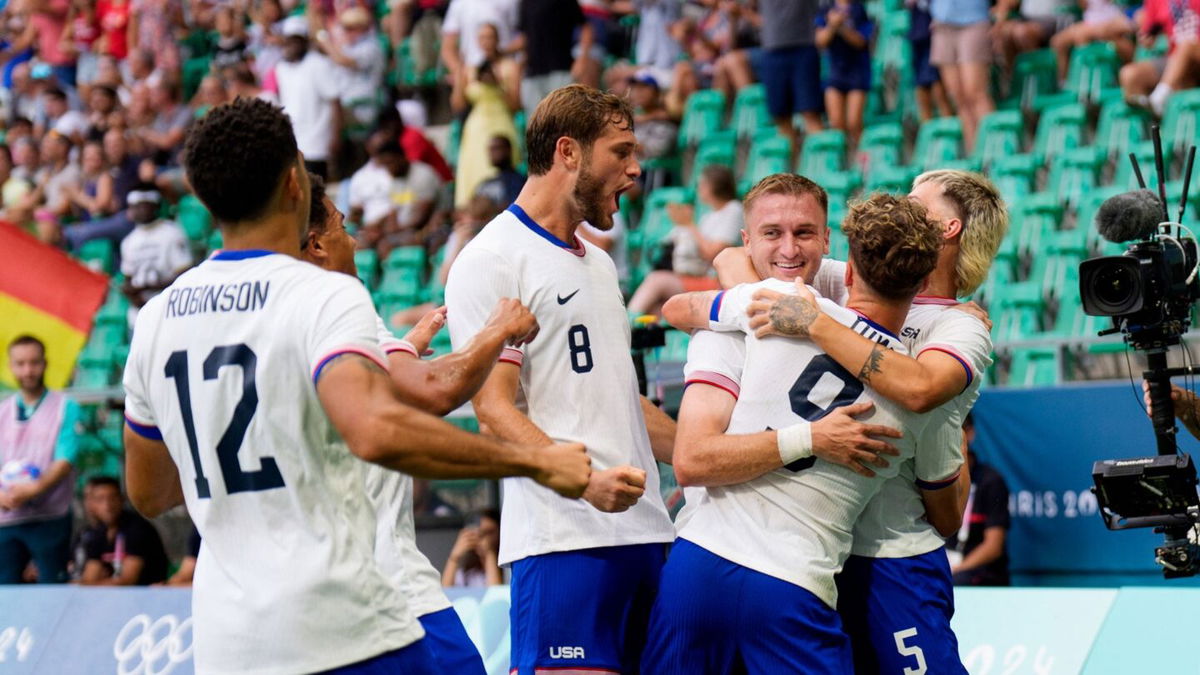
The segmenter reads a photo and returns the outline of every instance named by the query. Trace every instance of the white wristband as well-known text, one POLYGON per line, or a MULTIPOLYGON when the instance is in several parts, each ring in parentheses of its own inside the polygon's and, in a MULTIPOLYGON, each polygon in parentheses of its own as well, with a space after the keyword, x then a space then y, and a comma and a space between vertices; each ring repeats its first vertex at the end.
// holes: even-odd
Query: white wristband
POLYGON ((780 456, 784 467, 798 460, 813 456, 811 424, 805 421, 794 424, 777 431, 777 443, 780 456))

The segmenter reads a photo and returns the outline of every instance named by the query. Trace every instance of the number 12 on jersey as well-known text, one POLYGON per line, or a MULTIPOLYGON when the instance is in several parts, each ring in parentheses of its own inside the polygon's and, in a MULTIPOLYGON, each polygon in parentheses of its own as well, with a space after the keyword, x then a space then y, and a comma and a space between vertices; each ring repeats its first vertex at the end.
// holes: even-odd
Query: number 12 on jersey
MULTIPOLYGON (((257 365, 257 356, 247 344, 216 346, 204 360, 202 368, 204 381, 217 379, 223 366, 241 367, 243 374, 242 395, 234 409, 232 418, 216 445, 216 453, 227 493, 258 491, 284 487, 284 480, 273 457, 261 456, 261 470, 248 472, 241 470, 238 453, 258 403, 255 374, 257 365)), ((196 475, 195 482, 199 498, 211 498, 211 490, 203 468, 196 433, 190 394, 187 351, 182 350, 171 353, 164 369, 165 376, 174 381, 190 452, 196 475)))

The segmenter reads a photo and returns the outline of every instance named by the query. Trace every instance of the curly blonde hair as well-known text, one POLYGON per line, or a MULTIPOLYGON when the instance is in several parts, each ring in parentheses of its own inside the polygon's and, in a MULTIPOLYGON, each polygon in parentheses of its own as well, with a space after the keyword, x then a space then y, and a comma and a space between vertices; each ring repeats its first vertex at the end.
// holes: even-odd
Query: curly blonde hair
POLYGON ((957 170, 936 170, 923 173, 914 180, 913 187, 929 182, 942 186, 944 196, 954 209, 962 224, 962 231, 959 242, 959 252, 955 270, 958 297, 967 297, 974 293, 985 280, 1009 226, 1009 215, 1003 200, 994 184, 981 174, 957 170))
POLYGON ((942 244, 942 226, 929 218, 926 208, 910 197, 877 193, 852 205, 842 227, 850 245, 850 257, 857 275, 880 296, 893 300, 911 300, 936 264, 942 244))

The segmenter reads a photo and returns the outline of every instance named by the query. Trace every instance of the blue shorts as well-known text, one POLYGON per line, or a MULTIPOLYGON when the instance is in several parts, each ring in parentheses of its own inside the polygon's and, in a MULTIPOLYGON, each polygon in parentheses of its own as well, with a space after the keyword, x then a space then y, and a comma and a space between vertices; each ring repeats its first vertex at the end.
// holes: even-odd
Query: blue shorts
POLYGON ((773 118, 777 119, 789 117, 794 113, 819 112, 823 110, 820 57, 816 48, 812 46, 803 46, 771 50, 759 48, 751 51, 752 65, 765 89, 767 108, 773 118))
POLYGON ((348 665, 325 671, 326 675, 394 675, 398 673, 417 675, 439 675, 443 672, 435 661, 426 639, 421 639, 414 643, 400 649, 348 665))
POLYGON ((937 83, 940 79, 940 73, 937 67, 930 62, 931 38, 911 40, 913 64, 916 85, 920 87, 928 87, 937 83))
POLYGON ((843 674, 852 672, 852 654, 837 613, 812 593, 800 587, 728 561, 684 539, 678 539, 664 568, 662 587, 651 616, 650 632, 641 671, 658 675, 724 675, 728 673, 769 674, 784 673, 843 674))
POLYGON ((645 639, 650 610, 656 596, 667 549, 666 544, 644 544, 551 553, 522 559, 512 564, 510 621, 512 641, 511 672, 518 675, 559 674, 576 670, 598 673, 610 672, 636 675, 645 639))
POLYGON ((456 611, 452 607, 421 616, 419 620, 426 633, 425 640, 442 672, 466 675, 484 675, 486 671, 482 658, 477 648, 468 635, 456 611))
POLYGON ((954 610, 951 576, 945 550, 939 549, 922 555, 905 558, 873 558, 850 556, 838 578, 839 598, 838 609, 853 646, 856 672, 918 672, 967 674, 960 660, 957 639, 950 626, 954 610))

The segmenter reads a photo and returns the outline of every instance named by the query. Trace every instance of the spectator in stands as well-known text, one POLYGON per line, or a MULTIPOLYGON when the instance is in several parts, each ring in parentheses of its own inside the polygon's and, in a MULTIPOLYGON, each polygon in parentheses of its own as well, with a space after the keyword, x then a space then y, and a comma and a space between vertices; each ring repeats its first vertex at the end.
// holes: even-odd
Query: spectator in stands
POLYGON ((820 64, 816 44, 816 18, 818 10, 818 0, 760 0, 759 6, 762 22, 762 47, 754 58, 754 68, 766 90, 767 106, 780 132, 793 141, 793 147, 798 147, 797 137, 792 120, 794 112, 802 115, 807 133, 819 132, 823 127, 821 116, 823 107, 820 80, 820 64))
POLYGON ((76 85, 81 92, 85 91, 95 78, 99 55, 93 47, 100 36, 100 28, 94 0, 70 0, 66 24, 62 39, 63 48, 76 62, 76 85))
POLYGON ((931 43, 931 61, 939 70, 942 82, 956 107, 962 124, 964 148, 968 153, 972 151, 979 123, 994 107, 989 89, 992 53, 989 35, 990 26, 988 0, 931 0, 930 10, 933 21, 931 43))
POLYGON ((346 119, 346 124, 369 130, 375 125, 379 109, 379 95, 384 83, 387 59, 372 28, 370 14, 361 7, 352 7, 342 11, 338 18, 340 31, 333 33, 322 31, 317 34, 317 46, 337 65, 336 74, 342 86, 341 103, 346 119))
POLYGON ((120 268, 126 279, 120 290, 130 299, 129 325, 132 330, 138 309, 168 286, 193 263, 189 242, 183 230, 176 223, 159 217, 162 201, 161 196, 153 184, 144 183, 131 190, 126 197, 128 216, 136 226, 123 240, 120 247, 121 259, 120 268))
POLYGON ((504 584, 503 575, 497 563, 499 547, 499 513, 494 509, 484 509, 469 518, 467 524, 460 532, 447 561, 443 573, 442 582, 444 587, 484 587, 504 584))
POLYGON ((81 111, 72 109, 69 104, 67 95, 60 88, 52 87, 43 90, 43 109, 46 116, 41 129, 34 132, 39 136, 47 130, 53 130, 67 137, 76 145, 82 143, 89 129, 89 123, 87 117, 81 111))
POLYGON ((577 0, 520 0, 517 29, 517 43, 524 52, 525 65, 520 92, 521 105, 528 111, 532 111, 545 96, 556 89, 584 79, 584 71, 594 71, 598 66, 590 65, 590 54, 594 39, 593 27, 586 20, 577 0), (574 39, 578 35, 578 48, 574 39))
POLYGON ((655 270, 647 276, 628 303, 628 310, 635 315, 658 313, 663 302, 677 294, 690 291, 714 290, 720 287, 713 272, 712 261, 721 250, 738 244, 743 222, 742 204, 737 199, 736 185, 732 171, 727 167, 720 165, 708 165, 702 171, 697 190, 698 199, 711 210, 695 224, 693 206, 684 204, 668 204, 668 214, 675 226, 667 237, 673 245, 671 270, 655 270))
POLYGON ((79 406, 65 395, 47 390, 44 380, 47 364, 44 342, 25 334, 7 345, 9 367, 20 390, 0 403, 0 467, 16 461, 37 469, 28 473, 32 480, 0 487, 0 584, 18 584, 29 561, 37 567, 39 582, 60 583, 66 580, 70 552, 71 510, 74 481, 73 468, 79 449, 78 425, 80 413, 79 406))
POLYGON ((181 66, 180 52, 176 37, 176 29, 184 27, 183 8, 181 0, 130 0, 131 4, 129 15, 129 35, 133 37, 133 43, 156 59, 157 66, 168 72, 178 72, 181 66))
POLYGON ((962 527, 958 535, 950 541, 951 569, 955 585, 992 586, 1006 586, 1010 584, 1006 540, 1010 522, 1008 507, 1009 490, 1003 477, 992 467, 978 460, 969 447, 974 439, 973 417, 969 413, 963 425, 963 448, 970 474, 971 486, 962 527))
POLYGON ((663 103, 659 82, 649 68, 642 68, 630 78, 630 99, 634 109, 635 134, 639 143, 641 156, 646 159, 656 159, 669 156, 675 152, 678 127, 663 103))
POLYGON ((514 202, 526 180, 526 176, 514 168, 513 149, 511 140, 506 135, 494 135, 488 143, 488 156, 490 164, 496 171, 495 175, 481 183, 476 191, 476 196, 484 196, 502 208, 514 202))
POLYGON ((181 100, 182 89, 180 83, 173 78, 162 77, 149 90, 149 103, 154 114, 153 121, 148 127, 136 128, 135 132, 148 151, 157 167, 178 166, 178 157, 187 129, 193 118, 192 112, 181 100))
POLYGON ((210 109, 230 101, 224 81, 219 76, 209 75, 202 79, 195 95, 192 100, 190 107, 193 119, 201 119, 210 109))
POLYGON ((348 190, 349 206, 348 221, 361 225, 366 211, 376 212, 387 207, 391 187, 392 175, 387 167, 394 161, 384 153, 390 151, 394 142, 394 135, 388 130, 382 129, 369 136, 366 142, 366 149, 369 159, 350 179, 348 190))
POLYGON ((243 98, 263 98, 277 103, 277 97, 264 92, 254 72, 248 65, 243 63, 225 71, 230 75, 227 79, 227 84, 230 99, 243 98))
POLYGON ((80 168, 69 159, 73 144, 68 137, 56 131, 50 131, 43 138, 41 149, 42 166, 35 178, 35 189, 31 196, 34 205, 43 204, 55 218, 61 218, 69 213, 71 205, 67 193, 69 186, 80 183, 80 168))
POLYGON ((442 27, 441 58, 447 69, 449 81, 452 85, 460 80, 469 68, 476 68, 482 64, 486 57, 477 38, 483 24, 490 24, 495 27, 498 37, 498 44, 504 46, 510 45, 515 37, 518 20, 518 0, 451 0, 442 27))
POLYGON ((1004 72, 1011 74, 1016 55, 1046 46, 1057 31, 1065 13, 1075 6, 1078 0, 998 0, 991 10, 993 21, 992 34, 996 52, 1001 55, 1004 72))
POLYGON ((247 30, 248 38, 248 50, 253 59, 253 72, 259 80, 265 78, 283 57, 283 21, 285 14, 278 0, 261 0, 252 4, 248 15, 252 22, 247 30))
POLYGON ((930 60, 932 26, 932 18, 930 12, 930 0, 906 0, 910 18, 908 37, 912 46, 912 55, 915 80, 915 95, 919 118, 923 122, 933 118, 935 105, 939 116, 951 116, 953 112, 943 86, 937 66, 933 65, 930 60))
POLYGON ((1141 11, 1141 25, 1137 35, 1139 43, 1150 47, 1161 33, 1168 37, 1169 49, 1166 57, 1129 63, 1120 70, 1119 79, 1125 99, 1131 103, 1149 108, 1160 117, 1165 111, 1167 101, 1172 92, 1200 85, 1200 20, 1196 19, 1197 11, 1188 3, 1165 0, 1146 0, 1141 11))
POLYGON ((1096 42, 1112 42, 1122 63, 1127 63, 1133 58, 1134 46, 1131 36, 1135 31, 1135 25, 1122 9, 1111 0, 1084 0, 1085 6, 1082 21, 1066 26, 1050 39, 1050 46, 1055 52, 1058 70, 1058 81, 1063 82, 1068 76, 1071 51, 1075 48, 1096 42))
POLYGON ((128 28, 131 17, 131 0, 96 0, 96 17, 101 33, 94 46, 97 53, 122 62, 129 55, 129 44, 128 39, 130 32, 128 28))
POLYGON ((84 533, 83 538, 86 555, 86 562, 79 582, 83 585, 110 585, 123 586, 156 584, 166 580, 168 561, 160 535, 153 525, 133 510, 125 507, 125 499, 117 479, 109 476, 97 476, 88 480, 89 491, 85 507, 98 521, 98 525, 84 533))
POLYGON ((115 214, 107 218, 66 226, 64 237, 69 248, 76 250, 88 241, 101 238, 108 239, 118 248, 121 241, 132 231, 134 224, 130 219, 126 209, 125 197, 141 180, 139 175, 143 157, 129 154, 127 141, 123 130, 113 128, 105 134, 103 142, 105 159, 113 180, 113 193, 115 214))
POLYGON ((75 216, 84 221, 98 220, 116 212, 116 201, 114 193, 114 179, 105 159, 103 144, 97 141, 88 141, 83 147, 81 154, 81 174, 79 183, 67 185, 66 195, 72 206, 75 216))
POLYGON ((292 16, 283 21, 283 33, 285 38, 283 59, 275 66, 275 81, 281 106, 290 119, 294 128, 298 146, 305 158, 306 168, 324 178, 329 178, 329 162, 339 155, 342 123, 341 94, 334 65, 327 57, 309 49, 308 25, 304 17, 292 16))
POLYGON ((194 525, 188 538, 187 547, 187 554, 183 557, 177 570, 165 582, 166 586, 187 587, 192 586, 198 557, 202 540, 198 531, 194 525))
POLYGON ((454 179, 453 171, 436 146, 422 133, 423 124, 407 121, 401 111, 402 107, 411 111, 414 105, 424 111, 418 102, 401 100, 394 106, 387 106, 381 111, 378 130, 388 137, 399 140, 407 158, 412 162, 421 162, 432 167, 443 182, 448 183, 454 179))
POLYGON ((874 23, 867 14, 863 4, 857 0, 835 0, 831 4, 823 5, 816 18, 816 45, 825 51, 828 65, 828 77, 825 90, 825 107, 831 127, 846 132, 850 151, 855 151, 862 133, 866 99, 871 83, 871 56, 869 47, 874 33, 874 23))
POLYGON ((225 67, 240 64, 247 58, 249 51, 249 46, 243 27, 243 22, 233 6, 225 5, 217 8, 214 18, 214 24, 217 37, 210 66, 214 72, 219 72, 225 67))
POLYGON ((102 139, 109 129, 116 125, 119 108, 119 102, 116 90, 105 84, 92 85, 87 99, 88 103, 87 118, 87 138, 92 139, 102 139))
POLYGON ((455 194, 454 203, 457 208, 462 208, 482 182, 490 177, 494 172, 487 155, 487 146, 495 135, 505 135, 515 144, 517 133, 512 109, 501 86, 498 73, 494 70, 490 61, 484 61, 475 71, 473 78, 470 82, 459 83, 455 90, 456 100, 461 103, 468 100, 472 105, 463 125, 455 177, 455 194))
POLYGON ((441 183, 432 168, 420 162, 410 162, 396 141, 389 140, 381 144, 374 159, 388 173, 385 180, 382 176, 374 177, 360 193, 361 200, 356 202, 353 188, 351 203, 352 213, 361 213, 359 240, 360 247, 376 249, 381 259, 385 259, 393 247, 423 244, 426 229, 437 220, 436 205, 441 187, 441 183))
POLYGON ((54 76, 59 83, 74 88, 76 83, 76 64, 75 55, 65 47, 69 44, 64 39, 70 5, 69 0, 44 0, 30 4, 32 8, 30 20, 37 37, 37 49, 39 61, 50 66, 54 76))

